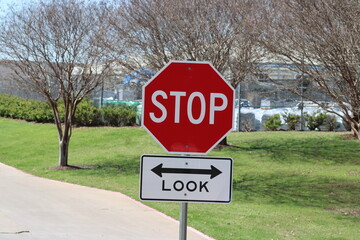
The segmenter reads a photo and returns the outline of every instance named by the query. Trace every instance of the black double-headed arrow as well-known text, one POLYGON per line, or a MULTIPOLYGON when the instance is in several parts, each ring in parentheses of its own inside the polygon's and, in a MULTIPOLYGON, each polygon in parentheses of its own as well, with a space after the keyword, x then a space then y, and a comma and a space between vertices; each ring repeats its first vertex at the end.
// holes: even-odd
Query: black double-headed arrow
POLYGON ((198 169, 178 168, 164 168, 162 163, 152 169, 153 172, 159 176, 162 177, 162 174, 166 173, 173 174, 187 174, 206 175, 210 175, 210 179, 212 179, 222 173, 221 171, 212 165, 211 164, 211 169, 198 169))

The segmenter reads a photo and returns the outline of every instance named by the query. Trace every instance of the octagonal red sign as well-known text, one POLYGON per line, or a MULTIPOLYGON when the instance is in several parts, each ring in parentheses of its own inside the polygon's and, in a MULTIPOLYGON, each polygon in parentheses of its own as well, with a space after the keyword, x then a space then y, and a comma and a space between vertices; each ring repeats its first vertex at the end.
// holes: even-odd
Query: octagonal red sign
POLYGON ((197 154, 207 153, 215 146, 231 131, 233 124, 234 96, 234 89, 230 86, 210 63, 204 62, 188 62, 171 61, 150 80, 143 88, 143 106, 142 125, 160 144, 168 153, 197 154))

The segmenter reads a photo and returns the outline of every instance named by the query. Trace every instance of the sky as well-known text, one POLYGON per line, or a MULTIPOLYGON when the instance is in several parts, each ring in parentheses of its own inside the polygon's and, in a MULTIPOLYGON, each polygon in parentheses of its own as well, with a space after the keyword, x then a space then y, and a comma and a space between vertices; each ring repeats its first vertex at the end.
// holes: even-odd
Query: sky
POLYGON ((0 16, 4 16, 8 9, 9 9, 9 5, 12 6, 18 6, 24 4, 22 3, 31 2, 28 0, 0 0, 0 16))
POLYGON ((25 3, 33 2, 35 0, 0 0, 0 17, 4 16, 9 8, 9 4, 11 6, 20 6, 25 3))
POLYGON ((9 6, 14 6, 14 7, 23 5, 23 4, 32 2, 35 0, 0 0, 0 17, 5 15, 5 14, 9 8, 9 6))

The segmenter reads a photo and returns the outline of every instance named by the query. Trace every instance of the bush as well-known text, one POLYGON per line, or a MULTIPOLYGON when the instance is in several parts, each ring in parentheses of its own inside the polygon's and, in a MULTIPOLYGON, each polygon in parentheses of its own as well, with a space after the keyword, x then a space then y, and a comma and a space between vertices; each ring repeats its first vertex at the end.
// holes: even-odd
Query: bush
POLYGON ((314 130, 316 129, 320 130, 320 126, 324 124, 327 118, 328 117, 326 113, 320 112, 315 112, 311 115, 307 115, 309 114, 305 113, 305 117, 306 125, 310 130, 314 130))
POLYGON ((284 120, 287 125, 289 130, 295 130, 297 125, 300 123, 300 118, 302 118, 298 115, 289 113, 290 112, 284 112, 286 113, 282 114, 284 120))
POLYGON ((54 119, 53 112, 49 104, 46 102, 31 100, 27 100, 24 105, 23 112, 22 111, 23 115, 19 118, 26 120, 27 121, 34 121, 40 123, 45 123, 54 122, 54 119))
POLYGON ((328 129, 328 131, 333 131, 337 128, 341 126, 339 125, 341 124, 337 123, 337 119, 336 116, 332 115, 328 115, 326 120, 326 124, 328 129))
MULTIPOLYGON (((118 127, 121 126, 131 126, 135 124, 136 120, 136 106, 112 106, 114 105, 105 106, 101 109, 98 109, 94 106, 92 101, 84 99, 77 107, 74 119, 74 124, 78 126, 92 126, 105 125, 118 127)), ((42 123, 54 122, 53 113, 49 103, 42 101, 28 100, 5 94, 0 94, 0 116, 9 118, 20 119, 42 123)), ((59 109, 61 121, 63 121, 64 109, 64 105, 60 102, 58 107, 59 109)))
POLYGON ((271 116, 264 125, 267 130, 275 131, 279 129, 280 128, 282 124, 281 122, 280 115, 278 114, 274 114, 276 115, 271 116))
POLYGON ((4 117, 15 118, 17 117, 18 107, 20 104, 19 99, 16 97, 5 94, 1 94, 0 97, 0 116, 4 117))
POLYGON ((87 100, 89 99, 84 99, 77 107, 75 115, 74 122, 77 126, 95 126, 102 125, 101 114, 101 113, 98 108, 97 108, 93 105, 93 101, 87 100))
POLYGON ((109 106, 104 106, 101 110, 104 120, 104 124, 108 126, 113 126, 117 127, 124 126, 131 126, 135 124, 136 120, 136 111, 134 107, 126 106, 121 106, 107 105, 109 106))
POLYGON ((47 102, 23 99, 18 97, 5 94, 0 94, 0 116, 5 117, 24 120, 29 121, 33 121, 41 123, 49 122, 53 122, 53 115, 52 110, 47 102))

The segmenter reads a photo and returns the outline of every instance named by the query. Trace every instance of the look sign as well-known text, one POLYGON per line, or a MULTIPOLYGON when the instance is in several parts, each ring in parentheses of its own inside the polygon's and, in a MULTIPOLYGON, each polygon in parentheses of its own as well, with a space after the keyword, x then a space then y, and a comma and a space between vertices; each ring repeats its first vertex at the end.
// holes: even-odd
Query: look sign
POLYGON ((202 62, 186 62, 172 61, 156 74, 143 88, 143 126, 164 148, 167 152, 172 153, 200 154, 207 153, 220 141, 221 141, 232 128, 234 103, 234 90, 222 77, 210 63, 202 62))

